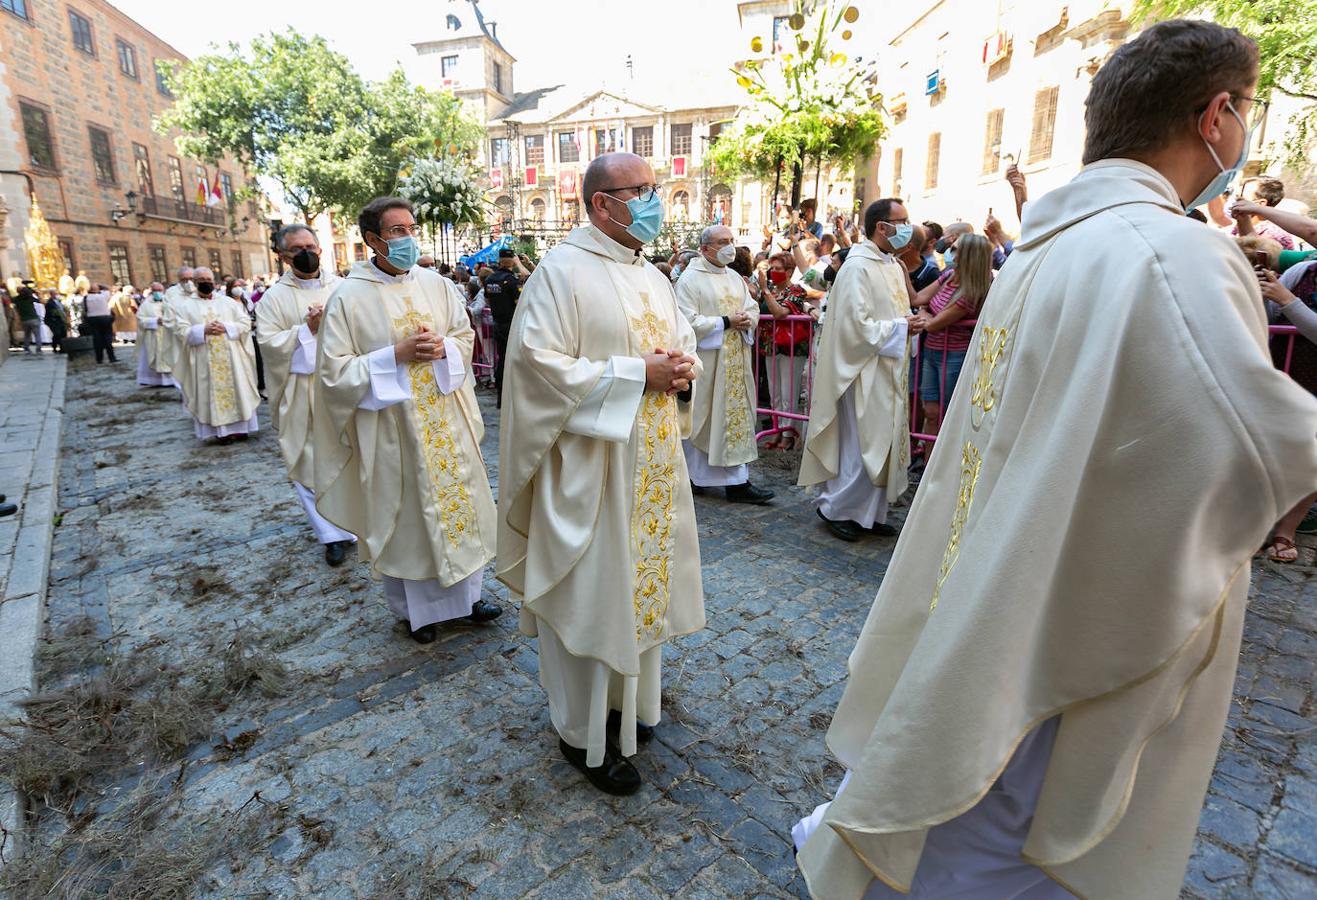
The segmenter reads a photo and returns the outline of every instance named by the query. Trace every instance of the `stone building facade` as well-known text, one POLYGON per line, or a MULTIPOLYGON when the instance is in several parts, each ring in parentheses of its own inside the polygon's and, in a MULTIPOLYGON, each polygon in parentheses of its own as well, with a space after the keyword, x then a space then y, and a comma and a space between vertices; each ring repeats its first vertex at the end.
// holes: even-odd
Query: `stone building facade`
POLYGON ((175 134, 163 135, 152 129, 152 120, 173 102, 160 68, 186 57, 104 0, 0 0, 0 131, 0 276, 27 275, 24 235, 31 207, 31 189, 57 240, 69 273, 109 284, 130 282, 139 287, 154 280, 167 281, 172 271, 182 264, 210 265, 222 273, 249 276, 271 270, 266 229, 259 204, 235 198, 249 177, 232 158, 215 165, 181 156, 175 146, 175 134), (198 202, 199 183, 213 190, 217 181, 223 198, 198 202))

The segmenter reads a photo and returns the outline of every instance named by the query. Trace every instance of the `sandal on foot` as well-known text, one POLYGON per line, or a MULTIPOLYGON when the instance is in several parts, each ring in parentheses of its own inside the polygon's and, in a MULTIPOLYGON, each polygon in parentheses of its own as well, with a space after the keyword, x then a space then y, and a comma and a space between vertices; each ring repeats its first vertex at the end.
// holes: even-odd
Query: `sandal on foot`
POLYGON ((1267 551, 1267 558, 1271 561, 1285 564, 1297 562, 1298 552, 1293 540, 1280 536, 1273 536, 1267 551))

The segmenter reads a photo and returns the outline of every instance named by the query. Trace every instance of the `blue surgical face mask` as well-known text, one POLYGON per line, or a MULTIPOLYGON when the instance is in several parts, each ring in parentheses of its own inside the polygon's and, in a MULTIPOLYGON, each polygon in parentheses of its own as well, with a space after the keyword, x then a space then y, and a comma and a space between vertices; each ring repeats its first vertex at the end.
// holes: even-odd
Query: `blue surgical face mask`
POLYGON ((954 245, 947 248, 943 255, 944 264, 948 268, 955 267, 955 254, 954 245))
POLYGON ((389 239, 387 243, 389 250, 386 259, 391 265, 400 270, 406 271, 411 269, 416 263, 419 257, 419 247, 415 237, 409 235, 402 237, 389 239))
POLYGON ((894 234, 887 237, 888 244, 894 251, 904 248, 909 242, 913 235, 913 226, 907 223, 901 224, 887 223, 892 225, 895 229, 894 234))
POLYGON ((158 301, 163 299, 164 295, 163 292, 157 291, 152 293, 153 299, 158 301))
POLYGON ((663 205, 658 193, 654 192, 648 201, 638 198, 624 201, 633 221, 624 228, 628 233, 643 243, 650 243, 658 236, 664 217, 663 205))
POLYGON ((1247 161, 1253 135, 1231 103, 1227 102, 1227 106, 1246 134, 1239 158, 1233 167, 1225 168, 1214 148, 1204 140, 1205 146, 1220 170, 1218 174, 1195 199, 1185 206, 1186 213, 1208 202, 1224 192, 1244 168, 1247 161))

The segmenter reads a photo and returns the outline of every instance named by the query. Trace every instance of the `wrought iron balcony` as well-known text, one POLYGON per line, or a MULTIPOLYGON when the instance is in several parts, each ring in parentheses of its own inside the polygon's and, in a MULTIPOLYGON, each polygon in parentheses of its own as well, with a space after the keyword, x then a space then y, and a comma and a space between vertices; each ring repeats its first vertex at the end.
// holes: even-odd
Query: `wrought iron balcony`
POLYGON ((191 224, 198 224, 220 228, 224 227, 226 221, 221 207, 209 207, 171 198, 157 197, 142 197, 140 200, 142 213, 148 217, 191 224))

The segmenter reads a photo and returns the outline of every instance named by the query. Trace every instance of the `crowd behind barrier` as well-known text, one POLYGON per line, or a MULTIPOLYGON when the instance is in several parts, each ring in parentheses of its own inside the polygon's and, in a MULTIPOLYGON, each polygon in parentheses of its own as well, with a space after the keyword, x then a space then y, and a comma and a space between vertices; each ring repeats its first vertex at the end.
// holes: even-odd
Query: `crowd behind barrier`
MULTIPOLYGON (((756 414, 762 424, 755 437, 758 441, 790 434, 802 444, 808 420, 818 337, 821 330, 809 315, 790 316, 780 319, 762 314, 753 352, 753 362, 757 396, 756 414)), ((1290 325, 1269 326, 1271 354, 1277 367, 1311 389, 1317 386, 1317 349, 1300 345, 1296 355, 1297 328, 1290 325), (1309 368, 1314 378, 1308 379, 1304 374, 1309 368)), ((492 318, 486 314, 473 314, 471 318, 476 337, 473 365, 475 378, 482 383, 492 384, 497 357, 492 318)), ((944 374, 936 424, 924 420, 922 404, 912 398, 910 437, 918 458, 921 441, 929 451, 938 436, 931 424, 940 426, 949 398, 945 383, 946 363, 938 370, 944 374)), ((921 367, 919 363, 923 341, 915 340, 909 378, 909 396, 919 398, 921 367)), ((963 324, 973 327, 977 320, 964 320, 963 324)), ((949 352, 946 348, 939 351, 945 359, 949 352)), ((966 360, 967 369, 971 366, 972 357, 966 360)))

